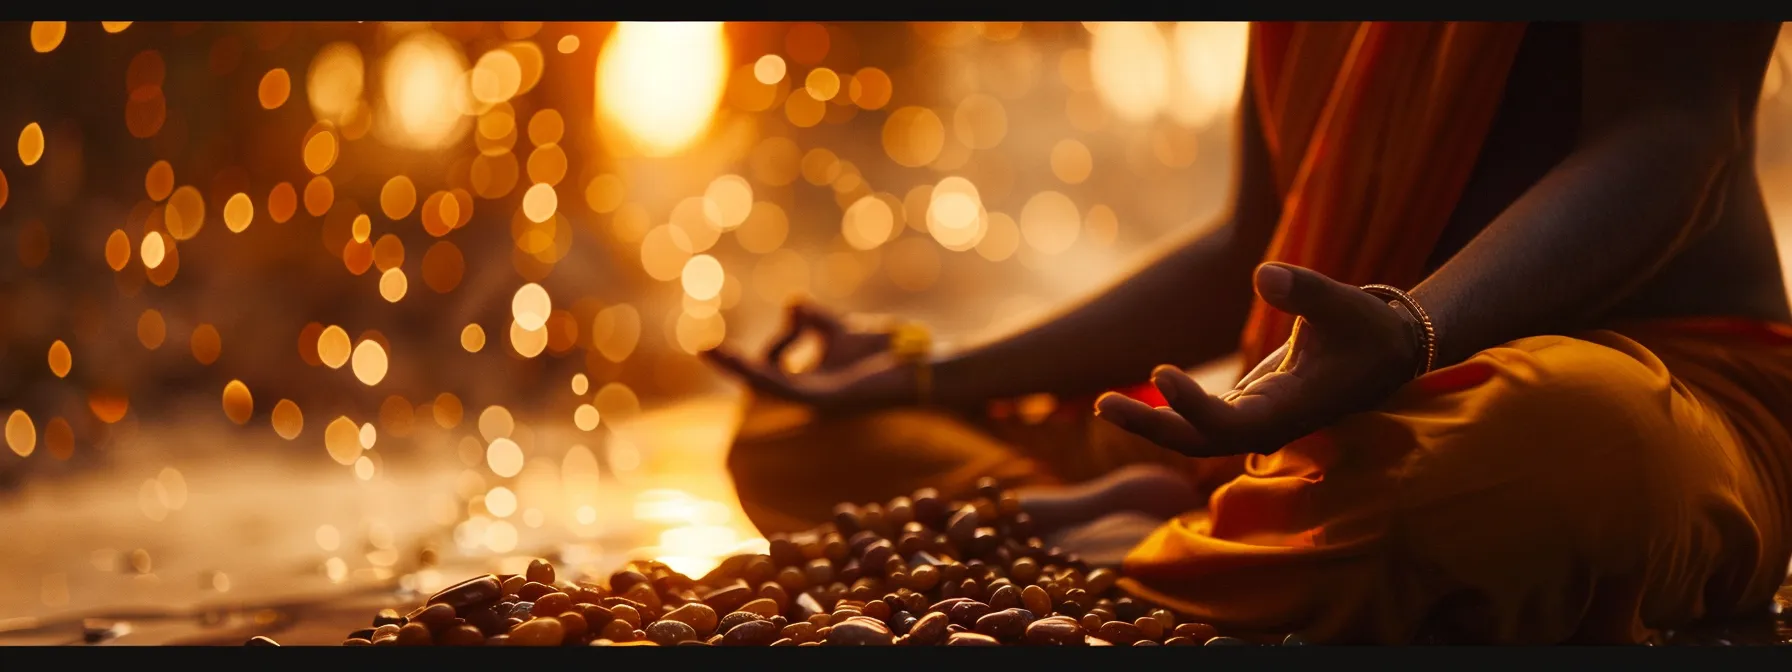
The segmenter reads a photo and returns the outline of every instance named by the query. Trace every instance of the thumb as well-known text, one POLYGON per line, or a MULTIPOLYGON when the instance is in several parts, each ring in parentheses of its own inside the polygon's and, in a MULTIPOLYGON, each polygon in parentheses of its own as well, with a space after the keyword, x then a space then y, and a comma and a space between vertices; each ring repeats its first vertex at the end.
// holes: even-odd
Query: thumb
POLYGON ((1255 274, 1256 293, 1270 306, 1287 313, 1305 318, 1316 325, 1347 323, 1362 316, 1367 306, 1381 303, 1356 287, 1335 281, 1318 272, 1297 266, 1273 262, 1260 265, 1255 274))

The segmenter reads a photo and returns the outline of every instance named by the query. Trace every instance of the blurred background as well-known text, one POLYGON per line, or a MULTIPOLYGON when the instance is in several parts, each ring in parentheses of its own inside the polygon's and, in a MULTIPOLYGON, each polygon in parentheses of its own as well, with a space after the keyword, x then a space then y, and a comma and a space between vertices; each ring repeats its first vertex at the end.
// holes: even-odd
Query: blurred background
MULTIPOLYGON (((1233 116, 1243 80, 1245 23, 260 23, 0 22, 0 255, 0 537, 0 643, 80 641, 82 636, 129 643, 228 641, 239 628, 285 627, 284 641, 335 643, 372 613, 478 572, 503 571, 538 555, 587 571, 607 571, 629 557, 654 557, 695 575, 762 541, 740 514, 720 462, 739 411, 737 390, 695 356, 725 341, 757 349, 780 324, 786 302, 802 295, 841 310, 900 314, 925 321, 949 344, 994 336, 1110 281, 1167 237, 1189 235, 1220 215, 1231 177, 1233 116)), ((1780 97, 1792 44, 1785 36, 1763 90, 1758 165, 1777 221, 1792 227, 1792 96, 1780 97)))

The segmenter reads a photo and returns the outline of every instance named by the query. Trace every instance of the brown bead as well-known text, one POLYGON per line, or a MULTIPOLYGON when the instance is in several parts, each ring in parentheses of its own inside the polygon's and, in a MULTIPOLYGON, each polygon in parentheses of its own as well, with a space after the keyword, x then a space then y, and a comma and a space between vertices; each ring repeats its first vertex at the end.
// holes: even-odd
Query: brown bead
POLYGON ((438 627, 452 622, 456 617, 456 609, 450 605, 437 603, 426 605, 415 610, 406 616, 407 622, 416 622, 432 628, 438 627))
POLYGON ((563 638, 565 643, 574 644, 583 640, 590 632, 590 627, 582 614, 576 611, 566 611, 554 617, 562 623, 564 633, 563 638))
POLYGON ((1200 642, 1189 637, 1173 636, 1164 641, 1164 646, 1199 646, 1200 642))
POLYGON ((520 601, 531 602, 542 596, 553 592, 557 592, 553 587, 545 584, 533 582, 528 582, 518 589, 517 596, 520 601))
POLYGON ((609 608, 594 604, 582 604, 577 606, 579 613, 585 618, 589 632, 597 632, 605 625, 617 618, 609 608))
POLYGON ((250 638, 245 642, 244 646, 280 646, 276 641, 268 637, 258 635, 250 638))
POLYGON ((869 601, 861 611, 866 616, 880 621, 884 621, 888 620, 893 612, 891 608, 885 601, 880 599, 869 601))
POLYGON ((426 601, 430 604, 446 604, 458 610, 489 604, 497 601, 502 593, 502 585, 494 575, 489 574, 467 580, 438 592, 426 601))
POLYGON ((556 579, 554 567, 546 561, 541 559, 534 559, 529 564, 524 575, 527 581, 537 583, 550 585, 554 584, 556 579))
POLYGON ((783 567, 776 576, 775 581, 787 591, 794 593, 803 591, 809 584, 806 573, 800 567, 783 567))
POLYGON ((777 605, 777 609, 780 614, 789 608, 790 602, 789 594, 785 589, 775 582, 767 581, 761 584, 758 593, 759 598, 772 600, 777 605))
POLYGON ((672 646, 684 641, 694 640, 698 639, 698 633, 692 626, 681 621, 666 619, 662 619, 647 626, 644 631, 647 639, 662 646, 672 646))
POLYGON ((632 641, 633 626, 621 618, 617 618, 603 626, 600 631, 600 637, 615 642, 623 642, 632 641))
POLYGON ((644 583, 635 585, 623 592, 622 597, 644 604, 650 611, 656 611, 660 608, 662 601, 652 585, 644 583))
POLYGON ((458 625, 447 630, 437 639, 442 646, 483 646, 486 642, 486 637, 479 629, 471 625, 458 625))
POLYGON ((948 612, 951 622, 969 628, 973 627, 977 620, 992 611, 989 605, 975 601, 967 600, 952 606, 948 612))
POLYGON ((930 611, 919 618, 911 627, 907 635, 912 640, 919 645, 936 645, 945 639, 950 619, 948 615, 940 611, 930 611))
POLYGON ((564 593, 554 592, 539 597, 534 602, 530 613, 534 616, 541 617, 556 616, 571 609, 573 604, 571 597, 564 593))
POLYGON ((1030 585, 1020 590, 1022 605, 1027 609, 1041 616, 1049 615, 1052 611, 1052 601, 1045 590, 1035 585, 1030 585))
POLYGON ((501 584, 502 590, 502 594, 506 596, 515 596, 522 587, 528 583, 527 579, 523 576, 519 575, 513 575, 503 580, 501 584))
POLYGON ((957 510, 951 517, 947 524, 945 531, 947 538, 952 542, 962 546, 968 545, 980 523, 976 508, 968 505, 957 510))
POLYGON ((356 638, 350 638, 343 642, 343 646, 372 646, 372 641, 368 639, 356 638))
POLYGON ((909 588, 919 591, 930 591, 940 583, 941 577, 939 569, 932 565, 920 565, 913 568, 909 573, 909 588))
POLYGON ((755 620, 739 624, 727 630, 723 635, 720 644, 724 646, 766 646, 779 637, 779 627, 767 620, 755 620))
POLYGON ((611 611, 617 621, 625 623, 631 629, 638 629, 642 624, 643 619, 640 611, 627 605, 618 605, 611 608, 611 611))
POLYGON ((758 615, 767 618, 778 615, 780 611, 777 603, 770 599, 759 598, 749 601, 736 610, 758 615))
POLYGON ((775 647, 782 646, 795 646, 796 642, 789 638, 781 638, 771 643, 769 646, 775 647))
POLYGON ((1095 614, 1089 613, 1081 617, 1080 621, 1084 628, 1093 634, 1100 629, 1103 622, 1101 618, 1095 614))
POLYGON ((508 633, 510 646, 558 646, 564 642, 565 629, 559 620, 552 618, 540 618, 528 621, 511 628, 508 633))
POLYGON ((1010 585, 1004 585, 991 592, 988 603, 991 608, 998 611, 1022 607, 1021 591, 1010 585))
POLYGON ((1204 642, 1219 635, 1218 630, 1210 624, 1194 622, 1177 624, 1173 629, 1174 636, 1191 638, 1197 642, 1204 642))
POLYGON ((682 622, 690 626, 700 636, 706 637, 714 632, 718 624, 718 617, 715 611, 706 604, 698 602, 683 605, 666 613, 662 619, 682 622))
POLYGON ((1109 621, 1101 624, 1095 635, 1117 645, 1129 645, 1144 638, 1138 626, 1122 621, 1109 621))
POLYGON ((1155 641, 1148 639, 1142 639, 1133 643, 1133 646, 1161 646, 1161 644, 1155 641))
POLYGON ((894 528, 900 528, 914 521, 914 510, 912 501, 907 497, 899 496, 888 503, 884 510, 885 523, 894 528))
POLYGON ((946 642, 946 646, 999 646, 1001 642, 989 636, 971 632, 950 634, 946 642))
POLYGON ((977 619, 972 627, 972 631, 1004 641, 1012 641, 1021 638, 1029 624, 1021 610, 1015 608, 995 611, 984 615, 977 619))
POLYGON ((780 630, 780 636, 800 643, 813 640, 818 629, 814 624, 804 621, 788 624, 780 630))
POLYGON ((826 639, 826 644, 834 646, 886 646, 894 644, 894 634, 880 621, 862 616, 848 619, 832 627, 826 639))
POLYGON ((1038 620, 1027 626, 1024 633, 1024 639, 1028 644, 1046 646, 1079 646, 1086 645, 1085 639, 1087 630, 1074 620, 1064 617, 1051 617, 1038 620))
POLYGON ((1039 576, 1039 565, 1035 559, 1022 557, 1013 561, 1009 574, 1011 579, 1016 583, 1022 585, 1031 585, 1039 576))
POLYGON ((1103 595, 1113 587, 1118 579, 1118 574, 1108 568, 1102 567, 1089 572, 1083 583, 1085 589, 1090 594, 1098 597, 1103 595))
POLYGON ((738 581, 712 590, 702 596, 702 602, 719 614, 726 614, 734 611, 747 602, 755 598, 755 591, 743 581, 738 581))
POLYGON ((403 625, 397 633, 396 644, 400 646, 424 646, 431 645, 434 639, 430 629, 422 623, 414 622, 403 625))
POLYGON ((1135 619, 1134 624, 1140 632, 1143 639, 1155 641, 1161 640, 1164 634, 1164 630, 1161 622, 1148 616, 1135 619))

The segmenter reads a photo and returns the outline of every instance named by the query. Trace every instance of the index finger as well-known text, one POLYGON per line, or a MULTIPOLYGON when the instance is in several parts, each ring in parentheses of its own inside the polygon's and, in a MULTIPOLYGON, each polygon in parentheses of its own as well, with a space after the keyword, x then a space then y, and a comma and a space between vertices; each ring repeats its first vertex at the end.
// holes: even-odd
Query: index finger
POLYGON ((744 359, 730 349, 718 348, 700 353, 703 358, 740 378, 753 389, 786 399, 801 400, 803 396, 800 390, 795 387, 781 371, 762 362, 755 362, 744 359))

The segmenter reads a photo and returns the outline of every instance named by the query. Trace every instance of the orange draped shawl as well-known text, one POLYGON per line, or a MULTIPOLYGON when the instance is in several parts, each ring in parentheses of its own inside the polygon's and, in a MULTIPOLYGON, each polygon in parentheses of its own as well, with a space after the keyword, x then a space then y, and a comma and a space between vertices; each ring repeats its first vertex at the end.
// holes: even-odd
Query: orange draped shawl
MULTIPOLYGON (((1264 260, 1300 265, 1353 285, 1380 283, 1409 288, 1423 279, 1426 264, 1472 172, 1504 92, 1505 79, 1524 35, 1524 23, 1301 22, 1252 24, 1250 61, 1254 97, 1283 205, 1279 224, 1264 260)), ((1294 318, 1255 302, 1240 343, 1247 365, 1254 365, 1288 339, 1294 318)))
MULTIPOLYGON (((1251 25, 1248 65, 1253 96, 1282 205, 1280 221, 1264 259, 1308 267, 1341 282, 1357 285, 1377 283, 1409 288, 1423 279, 1426 264, 1472 172, 1504 92, 1505 79, 1524 35, 1524 23, 1456 22, 1258 22, 1251 25)), ((1255 299, 1241 339, 1240 353, 1248 369, 1288 340, 1294 319, 1255 299)), ((1155 387, 1146 383, 1121 392, 1156 406, 1165 403, 1155 387)))

